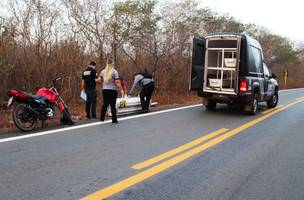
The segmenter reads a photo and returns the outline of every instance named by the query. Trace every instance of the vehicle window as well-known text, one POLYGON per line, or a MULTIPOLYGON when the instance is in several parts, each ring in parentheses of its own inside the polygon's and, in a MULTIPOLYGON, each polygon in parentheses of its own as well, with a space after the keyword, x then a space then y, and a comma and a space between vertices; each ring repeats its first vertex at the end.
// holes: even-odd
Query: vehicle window
POLYGON ((263 67, 265 76, 266 76, 270 77, 270 73, 267 66, 264 64, 263 63, 263 67))
POLYGON ((263 72, 262 65, 262 58, 260 49, 256 48, 257 47, 250 46, 249 51, 249 72, 257 73, 261 73, 263 72))

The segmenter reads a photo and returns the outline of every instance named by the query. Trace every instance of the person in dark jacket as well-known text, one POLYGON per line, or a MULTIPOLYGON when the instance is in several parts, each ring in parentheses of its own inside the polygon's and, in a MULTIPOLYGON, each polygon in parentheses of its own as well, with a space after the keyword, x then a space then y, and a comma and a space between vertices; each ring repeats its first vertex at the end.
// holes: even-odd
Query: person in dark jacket
POLYGON ((155 86, 153 76, 149 73, 147 69, 145 69, 145 70, 141 72, 134 75, 134 79, 129 95, 131 95, 138 84, 142 87, 140 94, 140 98, 142 110, 144 112, 149 112, 150 102, 154 89, 155 86))
POLYGON ((92 61, 87 69, 83 72, 82 77, 82 85, 81 83, 82 90, 84 90, 86 94, 86 103, 85 108, 86 112, 86 116, 88 119, 95 118, 96 118, 96 100, 97 96, 96 89, 96 82, 98 78, 95 68, 96 64, 94 61, 92 61))

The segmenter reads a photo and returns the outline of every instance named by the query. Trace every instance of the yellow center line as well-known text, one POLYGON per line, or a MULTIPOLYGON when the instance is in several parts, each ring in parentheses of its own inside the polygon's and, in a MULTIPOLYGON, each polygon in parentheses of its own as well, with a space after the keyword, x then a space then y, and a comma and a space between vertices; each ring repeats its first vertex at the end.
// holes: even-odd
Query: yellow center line
POLYGON ((245 124, 226 133, 210 141, 179 155, 174 157, 159 164, 155 166, 145 170, 137 174, 123 180, 94 193, 83 198, 82 200, 101 200, 107 198, 124 190, 149 178, 158 174, 163 171, 168 169, 203 151, 218 144, 227 139, 245 130, 266 119, 277 113, 286 109, 300 102, 304 101, 304 100, 299 100, 289 104, 272 112, 246 123, 245 124))
POLYGON ((147 160, 132 166, 133 169, 139 170, 145 168, 154 164, 160 161, 173 156, 191 148, 208 140, 225 132, 229 130, 230 129, 222 128, 209 134, 201 137, 188 143, 183 145, 164 153, 147 160))
POLYGON ((274 108, 268 109, 262 112, 262 114, 267 114, 282 107, 285 105, 280 105, 274 108))

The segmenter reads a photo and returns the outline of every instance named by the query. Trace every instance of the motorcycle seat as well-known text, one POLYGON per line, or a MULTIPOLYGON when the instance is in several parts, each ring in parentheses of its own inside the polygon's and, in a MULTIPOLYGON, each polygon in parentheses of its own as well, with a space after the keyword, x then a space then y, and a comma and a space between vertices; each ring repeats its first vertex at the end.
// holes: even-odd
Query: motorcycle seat
POLYGON ((29 96, 33 99, 36 100, 40 101, 42 104, 42 101, 44 105, 46 102, 44 102, 48 99, 47 98, 42 96, 30 94, 26 94, 29 96))
POLYGON ((30 94, 28 94, 31 98, 39 100, 44 98, 44 97, 36 95, 30 94))

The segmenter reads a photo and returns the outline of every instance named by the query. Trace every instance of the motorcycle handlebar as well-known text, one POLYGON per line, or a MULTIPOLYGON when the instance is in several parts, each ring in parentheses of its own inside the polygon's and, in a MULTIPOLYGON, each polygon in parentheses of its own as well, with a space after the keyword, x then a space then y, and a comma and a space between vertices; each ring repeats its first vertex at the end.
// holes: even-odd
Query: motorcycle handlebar
POLYGON ((58 77, 53 80, 53 84, 54 84, 58 81, 62 79, 62 77, 58 77))

